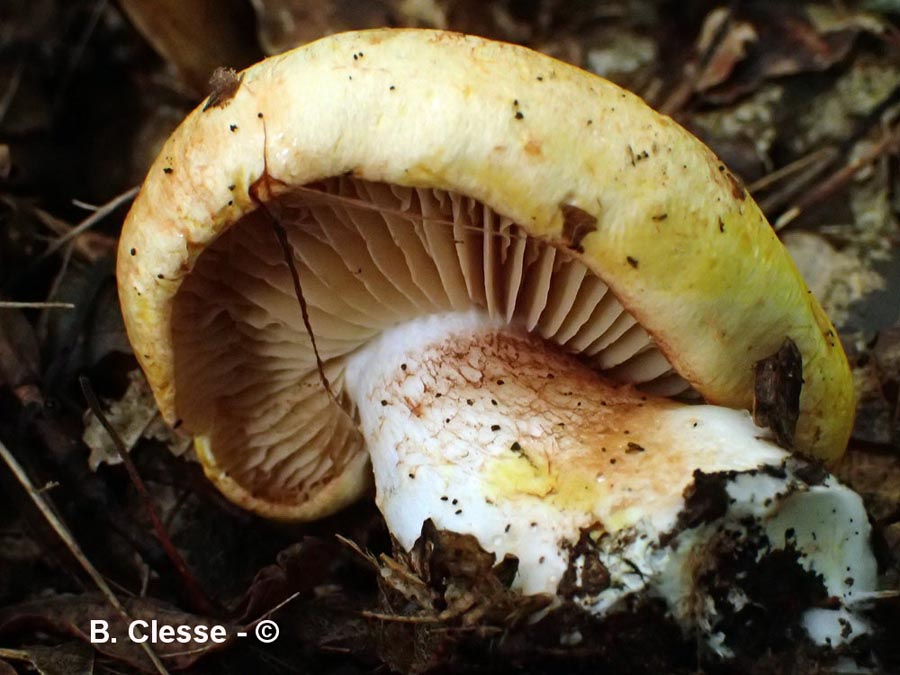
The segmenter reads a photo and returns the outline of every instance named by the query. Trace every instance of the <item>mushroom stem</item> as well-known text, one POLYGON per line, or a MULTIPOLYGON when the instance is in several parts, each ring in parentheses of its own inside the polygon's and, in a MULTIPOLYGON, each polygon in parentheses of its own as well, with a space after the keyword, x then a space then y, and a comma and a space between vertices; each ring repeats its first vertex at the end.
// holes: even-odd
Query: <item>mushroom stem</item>
POLYGON ((510 553, 520 560, 515 585, 523 594, 550 593, 600 615, 650 597, 663 597, 674 617, 686 630, 701 630, 720 653, 730 652, 731 628, 751 620, 760 605, 779 612, 816 642, 838 645, 868 630, 864 621, 849 610, 855 598, 875 589, 875 565, 869 543, 870 527, 860 498, 815 466, 795 459, 767 439, 767 432, 753 424, 748 413, 714 406, 683 404, 611 383, 556 346, 477 312, 435 315, 407 322, 386 331, 347 359, 345 381, 358 410, 360 426, 372 458, 379 507, 399 544, 409 551, 429 518, 440 529, 470 534, 499 559, 510 553), (800 606, 785 610, 763 590, 773 586, 764 575, 808 586, 800 606))

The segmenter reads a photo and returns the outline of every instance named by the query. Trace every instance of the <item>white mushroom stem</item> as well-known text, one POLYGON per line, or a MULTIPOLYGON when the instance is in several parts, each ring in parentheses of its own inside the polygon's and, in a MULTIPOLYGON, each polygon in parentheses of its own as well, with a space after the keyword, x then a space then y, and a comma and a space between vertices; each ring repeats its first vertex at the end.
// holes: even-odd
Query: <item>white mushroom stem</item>
POLYGON ((598 615, 647 597, 661 597, 685 629, 702 629, 719 652, 728 653, 728 619, 760 600, 740 584, 781 550, 781 560, 821 591, 798 619, 815 642, 837 645, 867 631, 866 623, 851 611, 854 600, 875 589, 875 563, 869 547, 869 525, 860 497, 822 472, 817 473, 766 439, 746 412, 705 405, 685 405, 610 383, 572 357, 540 339, 474 312, 428 316, 389 329, 348 359, 345 377, 374 466, 378 505, 399 544, 410 550, 429 517, 438 528, 472 535, 499 559, 510 553, 520 560, 515 586, 525 594, 548 593, 565 597, 598 615), (720 568, 734 579, 716 577, 720 568))

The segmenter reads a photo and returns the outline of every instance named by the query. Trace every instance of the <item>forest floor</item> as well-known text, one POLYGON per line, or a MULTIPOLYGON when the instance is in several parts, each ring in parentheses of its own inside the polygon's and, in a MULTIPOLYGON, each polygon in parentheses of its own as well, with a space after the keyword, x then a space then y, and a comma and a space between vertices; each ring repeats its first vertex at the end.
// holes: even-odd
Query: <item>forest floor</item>
MULTIPOLYGON (((506 625, 490 615, 472 625, 457 614, 433 624, 377 621, 364 613, 382 611, 388 594, 366 558, 334 536, 339 534, 366 552, 391 552, 382 519, 369 500, 313 526, 265 522, 228 504, 207 482, 184 441, 163 426, 127 341, 118 307, 114 270, 118 230, 148 166, 175 125, 202 100, 215 66, 241 67, 331 32, 374 26, 436 26, 524 44, 602 75, 637 93, 700 137, 738 174, 765 212, 838 329, 855 374, 859 405, 849 451, 834 472, 863 496, 873 525, 883 588, 900 589, 900 27, 900 2, 661 1, 287 0, 7 0, 0 9, 0 441, 7 456, 0 464, 0 672, 83 673, 166 672, 214 673, 515 672, 828 672, 855 668, 799 641, 782 641, 739 663, 720 663, 652 610, 594 625, 563 612, 538 625, 506 625), (130 616, 195 626, 221 623, 234 629, 273 615, 281 627, 281 639, 269 645, 247 640, 189 650, 174 644, 151 652, 131 643, 89 645, 88 620, 105 619, 114 627, 125 621, 113 601, 130 616), (132 476, 88 401, 92 391, 133 459, 132 476), (575 625, 589 638, 567 650, 548 637, 575 625), (147 514, 149 503, 160 516, 155 525, 147 514)), ((875 655, 874 671, 900 672, 900 599, 888 593, 870 611, 879 630, 862 651, 875 655)))

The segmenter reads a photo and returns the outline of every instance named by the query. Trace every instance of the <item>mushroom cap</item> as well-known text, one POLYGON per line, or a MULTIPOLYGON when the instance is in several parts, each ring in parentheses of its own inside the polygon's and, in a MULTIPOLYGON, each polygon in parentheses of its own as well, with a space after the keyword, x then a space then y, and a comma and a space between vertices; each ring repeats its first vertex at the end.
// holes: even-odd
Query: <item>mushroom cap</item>
MULTIPOLYGON (((802 353, 804 378, 794 449, 829 461, 841 456, 854 418, 854 397, 848 363, 833 328, 759 208, 740 183, 708 148, 669 118, 654 112, 638 97, 598 77, 523 47, 442 31, 381 29, 332 35, 244 70, 236 90, 191 113, 164 145, 127 217, 120 241, 117 271, 121 304, 128 333, 166 421, 174 425, 185 416, 176 374, 177 351, 173 334, 178 292, 204 253, 234 224, 259 216, 262 201, 273 205, 293 190, 335 177, 464 195, 516 224, 525 234, 564 251, 601 279, 679 375, 709 403, 748 410, 754 402, 754 363, 775 353, 788 336, 802 353)), ((233 500, 266 516, 313 518, 349 503, 365 489, 368 474, 363 452, 356 455, 309 498, 259 496, 248 482, 236 481, 222 464, 208 428, 184 427, 197 435, 198 452, 209 477, 233 500)), ((217 332, 197 326, 196 341, 221 339, 217 332)))

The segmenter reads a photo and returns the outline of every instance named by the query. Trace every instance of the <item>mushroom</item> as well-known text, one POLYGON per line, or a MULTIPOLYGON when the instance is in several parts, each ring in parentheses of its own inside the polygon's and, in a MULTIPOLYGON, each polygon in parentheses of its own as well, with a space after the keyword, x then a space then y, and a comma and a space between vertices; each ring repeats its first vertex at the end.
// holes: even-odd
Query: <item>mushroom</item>
POLYGON ((562 596, 599 615, 648 597, 662 597, 685 629, 702 629, 719 652, 728 653, 727 622, 758 598, 738 584, 725 593, 720 573, 738 556, 751 566, 772 560, 811 579, 816 591, 796 618, 815 641, 839 644, 867 630, 855 607, 876 584, 866 515, 859 497, 811 464, 788 453, 751 421, 755 365, 791 339, 801 356, 803 381, 793 445, 798 453, 830 462, 845 450, 854 402, 848 363, 831 325, 751 196, 711 151, 671 120, 607 81, 522 47, 436 30, 375 30, 331 36, 251 67, 189 116, 163 147, 124 225, 117 262, 120 296, 128 332, 166 421, 192 436, 208 477, 234 502, 269 518, 306 521, 332 513, 366 493, 373 468, 378 504, 398 544, 409 550, 429 518, 438 527, 475 536, 485 551, 518 557, 517 589, 562 596))

